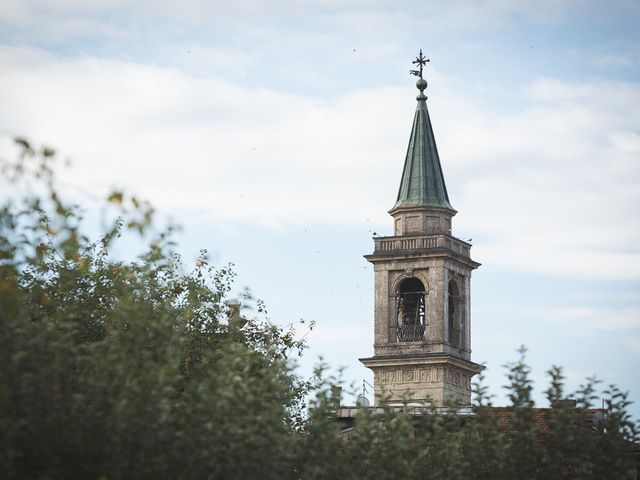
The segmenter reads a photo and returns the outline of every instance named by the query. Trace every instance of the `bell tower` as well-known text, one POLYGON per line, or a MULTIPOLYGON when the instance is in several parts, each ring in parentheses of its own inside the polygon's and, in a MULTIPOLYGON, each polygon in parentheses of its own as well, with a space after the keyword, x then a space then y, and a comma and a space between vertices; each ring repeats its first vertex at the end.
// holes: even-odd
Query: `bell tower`
POLYGON ((374 356, 359 360, 374 372, 374 386, 376 398, 384 396, 393 404, 406 398, 413 402, 433 402, 437 407, 449 402, 459 405, 470 405, 471 377, 482 370, 481 366, 471 361, 470 310, 470 273, 481 265, 470 258, 470 244, 453 236, 451 232, 452 217, 457 213, 450 204, 424 94, 427 84, 421 73, 427 61, 421 52, 413 63, 420 69, 410 71, 418 77, 416 84, 419 94, 397 199, 390 213, 394 222, 394 236, 374 237, 374 252, 364 257, 374 265, 375 285, 375 316, 374 356))

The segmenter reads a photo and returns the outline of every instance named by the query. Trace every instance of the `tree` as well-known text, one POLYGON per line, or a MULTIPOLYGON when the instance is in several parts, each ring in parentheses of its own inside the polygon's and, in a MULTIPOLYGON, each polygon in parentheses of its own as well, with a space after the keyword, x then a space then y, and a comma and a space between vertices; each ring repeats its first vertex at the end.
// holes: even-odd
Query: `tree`
POLYGON ((631 465, 628 455, 637 440, 637 429, 627 413, 627 396, 615 387, 609 388, 607 413, 594 425, 595 380, 589 380, 567 403, 561 369, 552 367, 547 395, 552 409, 535 410, 531 395, 532 385, 522 349, 520 360, 508 366, 509 409, 496 409, 482 380, 475 385, 474 411, 464 416, 454 407, 444 412, 428 406, 418 409, 381 403, 381 409, 361 409, 351 431, 341 434, 330 387, 336 380, 319 373, 310 381, 297 377, 292 359, 305 348, 293 329, 280 329, 269 322, 262 302, 255 302, 256 317, 244 318, 228 300, 233 278, 232 267, 212 268, 203 251, 190 273, 175 253, 170 229, 155 230, 153 210, 148 204, 121 192, 111 193, 107 202, 120 213, 96 242, 84 235, 80 208, 64 200, 56 188, 52 149, 35 150, 27 141, 17 140, 21 153, 15 161, 0 161, 6 188, 17 194, 0 208, 0 480, 31 478, 72 479, 218 478, 305 479, 459 479, 572 478, 591 479, 628 478, 631 465), (110 253, 118 238, 132 231, 149 240, 145 250, 134 262, 116 258, 110 253))
POLYGON ((153 209, 136 198, 115 191, 107 200, 122 213, 96 242, 83 235, 80 208, 65 202, 57 191, 52 163, 55 153, 46 147, 37 152, 25 140, 18 140, 22 153, 15 162, 3 162, 3 176, 14 190, 37 192, 24 198, 8 200, 0 212, 0 473, 0 478, 48 477, 55 478, 156 478, 160 477, 221 478, 230 476, 283 478, 291 463, 293 432, 300 428, 302 403, 308 385, 294 374, 290 360, 303 346, 292 331, 277 328, 264 319, 264 306, 257 304, 258 317, 239 322, 227 321, 236 315, 226 303, 233 278, 231 267, 215 269, 208 264, 206 252, 202 252, 193 271, 185 273, 179 257, 172 251, 171 230, 156 232, 142 256, 131 262, 115 259, 109 253, 116 239, 130 229, 147 236, 153 231, 153 209))

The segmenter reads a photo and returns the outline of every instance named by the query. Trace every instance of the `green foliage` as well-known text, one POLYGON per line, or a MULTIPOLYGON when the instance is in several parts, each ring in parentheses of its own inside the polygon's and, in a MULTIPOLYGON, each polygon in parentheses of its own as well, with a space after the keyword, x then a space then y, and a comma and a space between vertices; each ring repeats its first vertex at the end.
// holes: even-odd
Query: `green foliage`
MULTIPOLYGON (((22 139, 22 155, 15 163, 3 162, 2 169, 15 191, 34 191, 32 196, 7 202, 0 215, 0 478, 160 478, 286 477, 290 468, 296 429, 301 429, 303 401, 309 384, 294 376, 289 358, 304 347, 291 330, 282 330, 259 318, 228 322, 234 315, 225 304, 234 275, 229 267, 212 269, 203 251, 192 272, 185 273, 179 257, 172 252, 170 231, 155 233, 146 251, 133 263, 111 258, 111 246, 127 229, 143 234, 152 234, 152 208, 137 199, 115 192, 108 199, 122 214, 99 240, 92 243, 80 233, 80 209, 64 202, 56 191, 49 148, 38 153, 22 139), (34 178, 42 180, 33 188, 25 188, 34 178)), ((264 308, 258 301, 257 312, 264 317, 264 308)))
POLYGON ((281 329, 268 322, 263 303, 255 302, 256 318, 244 318, 227 302, 234 276, 231 267, 212 268, 204 251, 189 273, 173 250, 172 229, 154 231, 154 210, 147 203, 116 190, 106 201, 119 215, 95 242, 83 234, 81 208, 63 200, 55 188, 53 149, 34 149, 26 140, 18 139, 21 153, 15 162, 2 161, 2 174, 13 193, 0 210, 0 480, 29 478, 56 479, 203 478, 352 479, 591 479, 630 478, 630 453, 638 431, 628 414, 628 396, 612 385, 606 392, 606 412, 593 410, 597 382, 592 378, 572 396, 565 396, 562 369, 552 366, 547 397, 552 408, 536 410, 531 395, 533 387, 523 348, 517 361, 506 366, 509 408, 495 408, 482 376, 474 386, 474 408, 390 405, 381 399, 378 408, 360 409, 348 430, 336 417, 331 385, 340 382, 318 370, 313 382, 298 378, 291 360, 305 349, 294 329, 281 329), (133 262, 111 256, 116 241, 129 231, 149 240, 147 249, 133 262))

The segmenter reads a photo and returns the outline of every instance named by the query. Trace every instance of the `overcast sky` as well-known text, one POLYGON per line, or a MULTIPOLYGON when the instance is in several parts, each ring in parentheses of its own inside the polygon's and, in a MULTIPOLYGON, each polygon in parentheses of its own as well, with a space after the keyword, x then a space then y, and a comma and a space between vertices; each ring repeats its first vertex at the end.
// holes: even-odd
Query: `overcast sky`
POLYGON ((454 235, 473 241, 472 257, 483 264, 472 279, 472 359, 489 364, 488 379, 501 404, 504 363, 514 359, 516 347, 527 344, 538 392, 542 390, 546 370, 553 364, 564 365, 572 389, 590 374, 618 385, 640 401, 640 227, 640 4, 636 1, 332 1, 245 1, 3 0, 0 19, 0 149, 9 155, 11 137, 18 134, 53 147, 74 163, 64 174, 64 186, 89 204, 113 187, 121 187, 151 200, 163 215, 182 224, 181 249, 189 262, 205 247, 216 263, 235 262, 239 289, 245 285, 267 303, 273 321, 285 325, 300 318, 317 321, 301 371, 308 372, 320 354, 334 367, 346 366, 345 379, 359 383, 372 376, 356 359, 373 354, 373 271, 362 256, 373 250, 372 234, 390 235, 393 223, 386 212, 395 201, 415 105, 415 79, 407 73, 420 47, 431 60, 426 69, 428 103, 451 202, 460 213, 454 218, 454 235))

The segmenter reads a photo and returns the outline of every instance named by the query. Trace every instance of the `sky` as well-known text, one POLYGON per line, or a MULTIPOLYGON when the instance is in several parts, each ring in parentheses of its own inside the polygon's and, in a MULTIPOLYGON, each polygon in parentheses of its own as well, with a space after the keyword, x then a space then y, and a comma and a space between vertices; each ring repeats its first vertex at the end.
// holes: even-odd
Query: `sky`
POLYGON ((342 366, 345 382, 360 385, 373 377, 357 360, 373 354, 373 270, 362 256, 373 251, 372 236, 393 233, 389 210, 395 202, 415 106, 415 78, 407 73, 420 47, 431 61, 426 68, 428 104, 451 203, 458 212, 453 223, 453 234, 472 243, 472 258, 482 264, 472 277, 471 334, 472 360, 487 364, 486 378, 497 404, 504 404, 504 364, 515 360, 518 346, 527 345, 538 405, 544 406, 545 372, 553 365, 564 366, 569 392, 591 375, 631 392, 634 416, 640 418, 640 229, 640 4, 636 1, 522 0, 439 1, 246 1, 242 2, 143 0, 3 0, 0 19, 0 154, 12 155, 11 137, 19 135, 53 147, 73 165, 62 173, 62 186, 92 214, 99 198, 118 187, 150 200, 163 217, 181 225, 180 250, 188 263, 206 248, 215 264, 235 263, 238 293, 246 286, 267 304, 271 321, 285 326, 303 319, 317 324, 306 336, 310 349, 300 362, 300 374, 308 375, 321 356, 334 370, 342 366))

